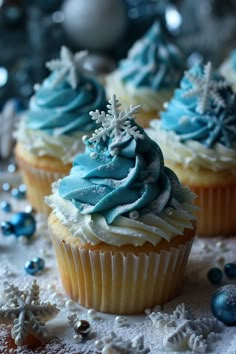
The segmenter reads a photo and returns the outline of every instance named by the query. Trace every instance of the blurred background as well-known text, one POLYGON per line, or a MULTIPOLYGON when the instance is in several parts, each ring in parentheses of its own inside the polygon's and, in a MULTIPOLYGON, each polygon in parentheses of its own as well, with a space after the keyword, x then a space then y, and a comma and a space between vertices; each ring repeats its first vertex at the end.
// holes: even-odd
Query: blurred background
POLYGON ((87 48, 91 54, 90 61, 86 64, 88 70, 108 72, 112 70, 120 58, 125 57, 132 43, 143 34, 155 20, 159 20, 165 32, 176 41, 183 50, 188 58, 189 66, 197 61, 210 59, 216 66, 220 64, 224 57, 235 47, 236 29, 236 0, 141 0, 31 0, 0 0, 0 112, 7 99, 16 98, 19 106, 26 107, 29 97, 33 94, 34 84, 42 81, 46 74, 45 62, 49 59, 57 57, 62 44, 67 45, 74 51, 87 48))

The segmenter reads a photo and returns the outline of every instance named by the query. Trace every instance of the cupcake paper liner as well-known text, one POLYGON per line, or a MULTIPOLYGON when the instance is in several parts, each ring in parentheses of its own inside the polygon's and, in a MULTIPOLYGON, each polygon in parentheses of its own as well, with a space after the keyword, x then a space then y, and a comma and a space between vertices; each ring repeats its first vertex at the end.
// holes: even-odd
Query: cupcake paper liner
POLYGON ((68 174, 70 169, 66 170, 62 173, 48 171, 31 166, 18 158, 18 162, 21 171, 22 177, 27 189, 27 197, 32 207, 39 212, 45 214, 49 214, 51 210, 44 202, 44 197, 51 194, 51 184, 55 181, 63 177, 68 174))
POLYGON ((235 212, 236 208, 236 184, 232 184, 230 185, 226 185, 210 187, 203 187, 191 186, 192 191, 197 194, 196 204, 200 209, 197 214, 197 231, 196 233, 200 236, 215 236, 219 235, 228 236, 236 235, 236 216, 235 212))
POLYGON ((87 248, 81 248, 74 244, 70 244, 53 234, 51 229, 51 234, 56 254, 59 270, 64 288, 68 295, 75 301, 88 308, 92 308, 98 311, 104 312, 121 314, 142 313, 146 309, 166 302, 179 294, 184 276, 185 270, 193 239, 169 250, 163 250, 158 253, 150 252, 149 254, 141 253, 137 255, 130 253, 123 254, 122 250, 117 252, 92 250, 87 248))

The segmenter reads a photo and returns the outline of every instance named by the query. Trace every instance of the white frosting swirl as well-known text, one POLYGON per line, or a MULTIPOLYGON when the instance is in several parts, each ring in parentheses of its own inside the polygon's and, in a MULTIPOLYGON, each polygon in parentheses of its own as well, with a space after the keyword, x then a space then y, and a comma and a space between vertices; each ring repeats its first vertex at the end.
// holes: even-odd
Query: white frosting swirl
POLYGON ((37 156, 43 156, 48 155, 60 159, 64 164, 72 162, 75 156, 79 153, 84 152, 84 145, 82 141, 82 138, 85 132, 77 132, 72 135, 64 135, 52 136, 41 130, 33 130, 27 127, 23 119, 19 125, 18 129, 14 134, 17 140, 23 144, 25 148, 33 154, 37 156))
POLYGON ((131 101, 133 105, 141 105, 142 111, 158 110, 162 109, 163 103, 168 101, 172 95, 173 91, 170 89, 163 89, 158 91, 158 93, 153 90, 146 88, 137 88, 129 84, 124 83, 121 79, 118 70, 111 74, 106 77, 106 89, 107 97, 112 97, 113 94, 117 94, 116 95, 122 103, 124 105, 130 106, 131 101))
POLYGON ((230 83, 233 90, 236 94, 236 72, 232 65, 232 61, 229 57, 229 59, 225 60, 221 66, 220 65, 219 71, 222 76, 230 83))
POLYGON ((182 143, 179 136, 174 131, 167 131, 161 128, 161 122, 158 120, 152 120, 150 123, 150 128, 146 129, 146 133, 155 141, 157 141, 163 152, 165 159, 173 162, 182 164, 184 166, 189 167, 195 170, 199 170, 201 168, 205 168, 214 171, 219 171, 228 170, 235 174, 236 174, 236 144, 234 144, 234 149, 230 149, 219 143, 216 143, 213 148, 208 148, 197 141, 189 140, 182 143))
POLYGON ((183 195, 184 201, 182 204, 183 209, 176 210, 169 207, 164 210, 161 217, 151 214, 147 214, 137 220, 135 220, 122 216, 118 216, 113 223, 109 225, 104 216, 97 214, 90 214, 82 215, 77 208, 73 205, 71 201, 61 198, 58 193, 58 185, 60 180, 52 184, 53 195, 45 198, 46 203, 51 207, 58 218, 69 230, 72 235, 80 238, 81 242, 95 245, 102 242, 112 245, 120 246, 127 245, 142 246, 145 242, 149 242, 156 246, 163 238, 169 241, 174 237, 183 234, 185 228, 193 229, 192 221, 196 218, 192 214, 196 208, 192 203, 195 196, 189 189, 183 187, 183 195))

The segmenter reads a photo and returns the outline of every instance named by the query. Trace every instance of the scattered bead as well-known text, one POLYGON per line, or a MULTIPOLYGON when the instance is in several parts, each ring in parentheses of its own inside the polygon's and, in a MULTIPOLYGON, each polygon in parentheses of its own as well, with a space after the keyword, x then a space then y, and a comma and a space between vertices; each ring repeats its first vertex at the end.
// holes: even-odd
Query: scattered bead
POLYGON ((12 208, 10 203, 6 201, 2 201, 0 205, 1 205, 1 209, 6 212, 11 212, 12 208))
POLYGON ((87 312, 88 317, 90 320, 94 320, 97 319, 97 312, 93 309, 89 309, 87 312))
POLYGON ((213 295, 211 302, 211 309, 213 314, 216 318, 222 322, 227 325, 234 326, 236 325, 236 285, 230 284, 219 288, 213 295))
POLYGON ((27 205, 25 208, 25 212, 28 213, 32 213, 33 211, 33 209, 31 205, 27 205))
POLYGON ((76 334, 81 335, 84 339, 84 337, 88 336, 88 335, 90 332, 90 325, 88 321, 84 320, 79 320, 74 324, 73 328, 76 333, 76 334))
POLYGON ((72 300, 70 299, 65 302, 65 307, 67 307, 69 309, 74 309, 76 307, 76 303, 72 300))
POLYGON ((208 280, 213 284, 219 284, 221 282, 223 275, 223 273, 221 269, 216 267, 214 268, 212 268, 208 271, 207 276, 208 280))
POLYGON ((38 257, 32 260, 38 265, 38 269, 41 270, 43 270, 45 266, 45 262, 43 258, 38 257))
POLYGON ((115 319, 115 323, 117 327, 123 327, 128 325, 128 319, 126 317, 122 316, 117 316, 115 319))
POLYGON ((14 231, 14 227, 13 226, 10 222, 6 221, 7 222, 2 222, 1 225, 2 234, 5 236, 8 236, 13 235, 14 231))
POLYGON ((48 290, 55 290, 56 289, 56 285, 54 284, 49 284, 47 287, 48 290))
POLYGON ((21 199, 25 198, 26 194, 26 192, 24 191, 22 191, 18 188, 13 188, 11 191, 11 196, 17 199, 21 199))
POLYGON ((83 341, 83 336, 78 334, 75 334, 74 337, 73 336, 75 342, 77 343, 81 343, 82 339, 83 341))
POLYGON ((28 237, 29 238, 34 234, 36 227, 36 223, 34 218, 32 214, 27 213, 23 212, 19 212, 12 216, 11 220, 7 222, 2 222, 1 225, 2 231, 5 236, 7 236, 13 234, 17 237, 24 236, 28 237))
POLYGON ((7 171, 10 173, 14 173, 16 170, 16 165, 12 164, 9 164, 7 168, 7 171))
POLYGON ((2 191, 5 192, 9 192, 11 188, 11 187, 9 183, 3 183, 2 186, 2 191))
POLYGON ((30 275, 34 275, 39 271, 37 263, 31 260, 32 261, 27 261, 25 264, 24 268, 26 272, 30 275))
POLYGON ((148 317, 151 313, 151 310, 152 309, 148 308, 144 310, 145 313, 148 317))
POLYGON ((228 278, 233 279, 235 279, 236 277, 236 264, 234 263, 227 263, 226 265, 225 263, 224 270, 224 271, 228 278))

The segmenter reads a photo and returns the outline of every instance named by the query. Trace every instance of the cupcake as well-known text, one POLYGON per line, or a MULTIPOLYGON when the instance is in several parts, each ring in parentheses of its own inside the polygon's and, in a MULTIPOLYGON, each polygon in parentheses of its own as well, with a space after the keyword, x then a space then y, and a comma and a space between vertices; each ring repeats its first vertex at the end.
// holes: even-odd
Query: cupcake
POLYGON ((83 306, 107 313, 139 313, 158 304, 162 304, 179 294, 181 287, 188 257, 195 232, 194 227, 193 202, 194 194, 180 184, 175 174, 168 168, 164 166, 163 155, 158 145, 147 136, 143 129, 134 123, 134 115, 137 111, 138 106, 131 106, 122 112, 118 101, 114 95, 108 106, 108 113, 96 111, 91 113, 92 118, 102 126, 86 141, 85 153, 76 157, 69 175, 53 184, 53 194, 45 199, 52 210, 49 219, 49 229, 55 250, 59 270, 64 288, 68 295, 83 306))
POLYGON ((165 157, 166 164, 175 171, 182 183, 190 187, 198 196, 196 202, 199 207, 197 225, 197 234, 201 236, 231 235, 236 233, 236 220, 235 216, 236 198, 236 98, 228 84, 222 77, 212 71, 212 65, 209 63, 205 65, 198 65, 186 72, 180 84, 180 88, 176 90, 172 99, 168 104, 165 112, 161 113, 161 120, 153 120, 147 132, 151 138, 158 141, 165 157))
POLYGON ((118 68, 111 74, 107 76, 106 90, 109 98, 115 91, 123 105, 136 104, 141 104, 142 110, 138 116, 138 123, 144 127, 148 126, 150 119, 156 117, 158 112, 161 110, 164 102, 169 100, 173 93, 174 89, 179 82, 185 67, 185 62, 179 50, 174 44, 169 42, 164 36, 161 30, 159 22, 155 22, 148 32, 139 40, 135 43, 128 53, 128 57, 120 62, 118 68))
POLYGON ((86 56, 86 52, 81 52, 74 55, 66 47, 62 47, 60 55, 60 59, 51 61, 46 65, 52 73, 43 81, 42 85, 37 88, 35 94, 30 100, 29 109, 22 120, 15 134, 18 141, 15 150, 15 154, 22 173, 23 179, 27 187, 27 195, 30 202, 35 209, 40 212, 46 213, 50 210, 44 202, 44 196, 50 194, 52 182, 68 174, 72 166, 72 161, 76 154, 84 152, 84 145, 82 142, 82 136, 90 133, 94 129, 95 123, 89 116, 90 110, 97 109, 104 109, 106 106, 105 91, 99 82, 95 79, 86 75, 81 68, 83 61, 86 56))
POLYGON ((236 93, 236 50, 233 50, 230 54, 228 58, 223 62, 219 69, 220 74, 229 82, 234 92, 236 93))

